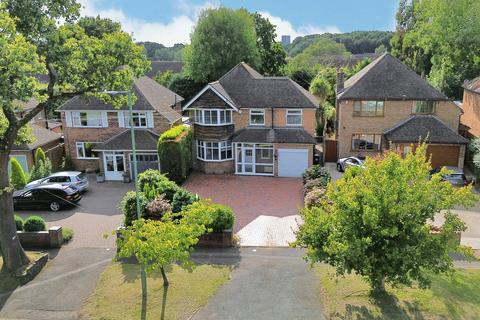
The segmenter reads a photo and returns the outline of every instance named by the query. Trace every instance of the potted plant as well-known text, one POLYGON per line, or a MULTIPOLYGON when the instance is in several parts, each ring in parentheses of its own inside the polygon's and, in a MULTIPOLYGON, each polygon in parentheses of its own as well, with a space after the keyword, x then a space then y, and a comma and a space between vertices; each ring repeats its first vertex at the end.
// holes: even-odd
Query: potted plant
POLYGON ((103 172, 102 172, 98 169, 95 170, 96 174, 96 179, 97 183, 101 183, 105 181, 105 176, 103 172))
POLYGON ((122 174, 123 180, 123 182, 126 183, 130 183, 131 181, 130 174, 126 171, 122 174))

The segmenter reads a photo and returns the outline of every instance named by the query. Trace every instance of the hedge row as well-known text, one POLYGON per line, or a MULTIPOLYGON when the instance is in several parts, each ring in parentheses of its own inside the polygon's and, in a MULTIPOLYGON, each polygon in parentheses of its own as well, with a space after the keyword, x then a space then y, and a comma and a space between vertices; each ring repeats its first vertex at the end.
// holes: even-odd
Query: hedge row
POLYGON ((179 184, 186 180, 191 169, 192 165, 192 134, 190 129, 185 126, 181 125, 172 128, 161 135, 158 144, 158 153, 161 166, 161 172, 167 175, 172 180, 179 184))

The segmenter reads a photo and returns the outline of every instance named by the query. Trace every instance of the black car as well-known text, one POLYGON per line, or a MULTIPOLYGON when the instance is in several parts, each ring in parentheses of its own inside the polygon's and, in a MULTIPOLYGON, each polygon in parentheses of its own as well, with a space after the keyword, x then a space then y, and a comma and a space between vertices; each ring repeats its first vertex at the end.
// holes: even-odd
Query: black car
POLYGON ((42 185, 28 189, 15 191, 13 197, 15 209, 41 209, 48 208, 52 211, 57 212, 62 208, 75 205, 82 197, 78 189, 58 184, 51 184, 49 185, 42 185))

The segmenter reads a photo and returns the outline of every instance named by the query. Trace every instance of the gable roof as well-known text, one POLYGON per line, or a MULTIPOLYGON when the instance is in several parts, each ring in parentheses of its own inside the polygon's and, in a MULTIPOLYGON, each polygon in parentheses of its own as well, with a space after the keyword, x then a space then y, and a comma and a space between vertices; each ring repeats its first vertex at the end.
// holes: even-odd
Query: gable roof
POLYGON ((416 115, 411 117, 392 128, 384 132, 384 135, 387 140, 395 142, 417 142, 421 139, 427 139, 427 143, 438 144, 467 144, 468 140, 461 136, 442 121, 433 115, 416 115))
POLYGON ((43 146, 54 141, 61 139, 61 134, 57 133, 45 128, 35 124, 31 124, 32 131, 32 135, 36 140, 28 144, 14 145, 11 150, 34 150, 39 147, 43 146))
MULTIPOLYGON (((128 129, 114 136, 102 143, 98 143, 92 150, 99 151, 128 151, 132 150, 131 135, 131 131, 132 130, 128 129)), ((150 130, 146 129, 135 129, 135 137, 136 149, 139 151, 156 151, 159 135, 150 130)))
MULTIPOLYGON (((234 104, 235 108, 317 108, 320 100, 292 80, 287 77, 267 77, 263 76, 243 61, 229 71, 218 80, 209 84, 212 87, 227 100, 234 104)), ((198 95, 193 98, 185 105, 184 109, 186 109, 200 96, 198 95)))
POLYGON ((182 71, 184 63, 181 61, 151 61, 151 68, 145 75, 151 78, 155 77, 157 74, 162 73, 166 71, 171 71, 175 73, 178 73, 182 71))
MULTIPOLYGON (((151 111, 155 110, 172 123, 181 118, 180 114, 172 108, 177 103, 183 101, 183 98, 170 90, 159 84, 155 81, 148 77, 144 76, 135 80, 133 88, 133 92, 137 98, 133 106, 133 110, 146 111, 151 111)), ((102 110, 110 111, 123 110, 127 110, 128 106, 123 106, 117 110, 113 105, 107 104, 94 96, 76 96, 64 103, 57 111, 61 112, 65 111, 102 110)))
POLYGON ((345 88, 337 94, 337 100, 345 100, 349 99, 356 100, 431 100, 436 101, 449 100, 445 95, 433 87, 425 80, 418 75, 418 74, 389 53, 385 53, 343 83, 345 88))
POLYGON ((464 83, 463 87, 468 90, 471 91, 478 93, 480 93, 480 76, 464 83))

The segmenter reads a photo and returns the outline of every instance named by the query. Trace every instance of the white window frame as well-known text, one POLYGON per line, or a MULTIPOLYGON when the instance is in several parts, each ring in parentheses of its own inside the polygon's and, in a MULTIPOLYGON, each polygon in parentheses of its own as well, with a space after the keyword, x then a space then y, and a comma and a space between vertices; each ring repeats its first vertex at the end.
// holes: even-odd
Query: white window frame
POLYGON ((250 109, 249 114, 249 125, 252 126, 264 126, 265 124, 265 109, 250 109), (254 115, 260 115, 260 113, 263 117, 263 123, 252 123, 252 113, 254 113, 254 115))
POLYGON ((286 126, 302 126, 303 122, 303 110, 301 109, 287 109, 285 119, 286 117, 286 126), (300 123, 299 123, 292 124, 288 122, 289 116, 298 116, 298 114, 288 114, 292 112, 299 113, 300 119, 300 123))
MULTIPOLYGON (((139 120, 139 124, 143 118, 145 124, 143 125, 134 125, 134 128, 148 128, 149 126, 148 116, 148 112, 144 111, 132 111, 132 116, 133 120, 137 116, 139 120)), ((124 122, 126 128, 130 128, 130 116, 129 112, 123 112, 124 122)))
POLYGON ((227 109, 211 108, 203 109, 193 109, 195 113, 194 116, 194 123, 201 125, 210 126, 221 126, 226 125, 233 124, 232 119, 233 116, 232 111, 233 110, 227 109), (210 116, 210 119, 212 119, 212 113, 216 113, 216 121, 215 123, 211 121, 207 123, 205 120, 207 112, 210 116), (223 113, 224 122, 221 122, 221 116, 223 113), (227 114, 229 114, 230 121, 227 122, 227 114))
POLYGON ((103 118, 102 111, 75 111, 71 112, 71 117, 72 127, 83 128, 100 128, 104 127, 103 124, 103 118), (100 124, 96 125, 89 125, 88 122, 93 120, 98 120, 100 124), (82 125, 82 114, 85 114, 85 118, 87 122, 87 125, 82 125), (98 114, 98 119, 91 116, 94 114, 98 114))
POLYGON ((97 157, 86 157, 85 154, 85 145, 83 144, 88 143, 93 144, 96 142, 82 141, 77 141, 76 143, 75 141, 75 146, 77 157, 77 159, 84 160, 89 160, 98 159, 98 155, 97 157), (79 154, 79 146, 83 147, 82 148, 83 154, 81 157, 79 154))
POLYGON ((240 175, 246 175, 269 176, 275 176, 275 148, 273 144, 251 143, 235 143, 235 152, 237 153, 235 159, 235 174, 240 175), (266 159, 263 156, 263 150, 269 150, 272 154, 272 163, 265 163, 257 162, 256 155, 256 150, 262 150, 260 153, 260 159, 266 159), (271 173, 256 173, 256 166, 266 166, 271 167, 272 171, 271 173), (252 163, 248 162, 245 162, 244 153, 244 149, 248 149, 252 150, 252 163), (252 165, 252 172, 245 172, 245 165, 252 165), (242 171, 238 171, 238 166, 242 166, 242 171), (241 153, 241 160, 240 162, 238 153, 241 153))
POLYGON ((196 147, 197 159, 206 162, 222 162, 232 160, 234 159, 234 150, 232 142, 230 140, 218 141, 210 141, 196 140, 196 147), (214 149, 218 150, 218 159, 213 159, 213 151, 214 149), (212 154, 212 159, 207 159, 207 149, 211 150, 212 154), (222 158, 222 152, 225 152, 226 158, 222 158), (229 149, 231 151, 231 155, 232 156, 228 157, 228 153, 229 149), (217 147, 213 147, 213 143, 217 143, 217 147))

